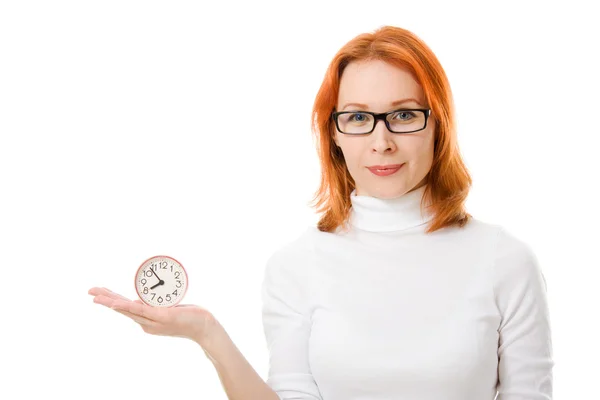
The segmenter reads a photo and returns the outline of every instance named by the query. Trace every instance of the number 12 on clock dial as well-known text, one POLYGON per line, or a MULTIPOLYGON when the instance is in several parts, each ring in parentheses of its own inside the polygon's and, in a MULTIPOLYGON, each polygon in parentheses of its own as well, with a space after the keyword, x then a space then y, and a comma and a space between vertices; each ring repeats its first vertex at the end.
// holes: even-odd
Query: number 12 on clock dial
POLYGON ((136 272, 135 281, 135 286, 136 292, 141 300, 148 305, 156 307, 171 307, 176 305, 181 302, 187 290, 188 284, 188 280, 187 273, 183 265, 173 258, 168 256, 155 256, 148 259, 141 264, 136 272))

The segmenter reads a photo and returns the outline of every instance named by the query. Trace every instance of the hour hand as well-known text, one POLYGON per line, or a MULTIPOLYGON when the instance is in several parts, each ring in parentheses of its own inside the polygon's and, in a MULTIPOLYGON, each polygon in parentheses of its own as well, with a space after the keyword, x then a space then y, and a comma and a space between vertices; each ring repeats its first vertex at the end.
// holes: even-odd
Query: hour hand
POLYGON ((151 287, 150 289, 152 290, 157 287, 157 286, 165 284, 164 283, 164 281, 159 279, 159 282, 151 287))

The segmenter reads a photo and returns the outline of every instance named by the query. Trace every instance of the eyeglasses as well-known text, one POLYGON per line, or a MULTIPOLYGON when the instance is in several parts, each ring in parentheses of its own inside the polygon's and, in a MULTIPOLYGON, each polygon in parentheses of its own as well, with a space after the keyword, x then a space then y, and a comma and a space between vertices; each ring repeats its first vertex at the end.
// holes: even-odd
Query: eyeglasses
POLYGON ((411 133, 426 129, 427 121, 431 113, 431 109, 400 109, 384 113, 376 113, 364 111, 351 111, 333 112, 332 117, 339 132, 352 135, 363 134, 368 134, 373 131, 378 120, 384 120, 388 130, 394 133, 411 133))

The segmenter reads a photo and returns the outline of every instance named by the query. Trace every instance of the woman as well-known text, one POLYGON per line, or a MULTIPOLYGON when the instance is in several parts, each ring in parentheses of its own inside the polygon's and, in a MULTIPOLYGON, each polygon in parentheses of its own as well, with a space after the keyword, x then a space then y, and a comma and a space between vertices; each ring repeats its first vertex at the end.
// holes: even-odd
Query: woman
POLYGON ((96 301, 132 318, 148 333, 187 337, 199 343, 215 366, 229 399, 296 399, 349 400, 353 399, 486 400, 523 400, 552 398, 552 347, 545 279, 532 249, 501 226, 477 220, 465 211, 464 205, 471 182, 456 143, 455 118, 450 87, 440 63, 424 42, 407 30, 389 26, 355 37, 334 56, 313 106, 313 118, 323 176, 315 199, 321 220, 274 253, 267 262, 262 289, 264 329, 270 355, 269 377, 265 383, 241 354, 214 316, 200 307, 153 308, 98 287, 90 290, 96 301))

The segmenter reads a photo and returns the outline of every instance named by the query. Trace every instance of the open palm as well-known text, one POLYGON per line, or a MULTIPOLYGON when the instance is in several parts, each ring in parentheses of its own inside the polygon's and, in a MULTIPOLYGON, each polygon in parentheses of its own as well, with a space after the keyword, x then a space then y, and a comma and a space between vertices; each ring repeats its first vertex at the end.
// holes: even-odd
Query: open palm
POLYGON ((94 302, 106 306, 130 318, 139 324, 146 333, 157 335, 188 338, 202 344, 208 336, 209 332, 214 326, 216 322, 212 314, 207 310, 195 305, 179 305, 172 307, 152 307, 139 300, 133 301, 106 288, 93 287, 87 292, 94 297, 94 302))

